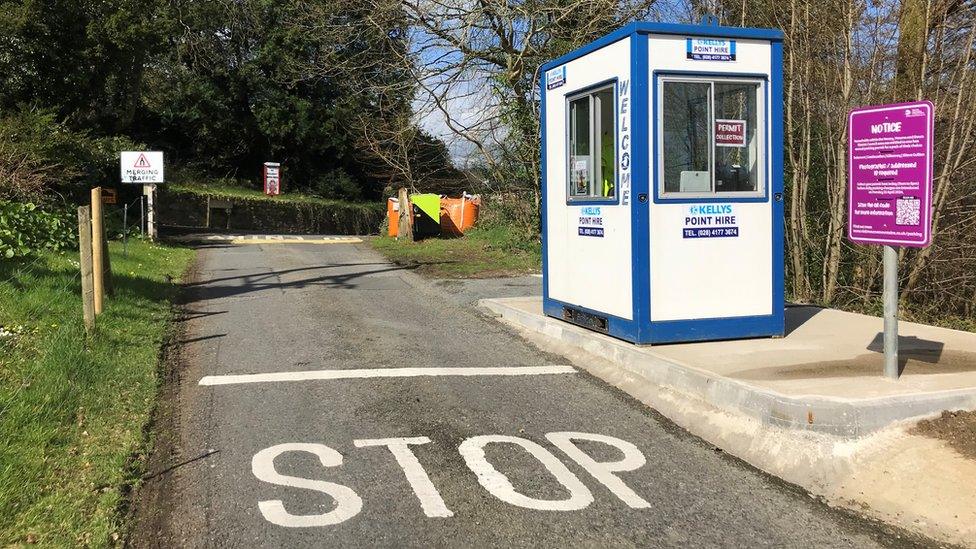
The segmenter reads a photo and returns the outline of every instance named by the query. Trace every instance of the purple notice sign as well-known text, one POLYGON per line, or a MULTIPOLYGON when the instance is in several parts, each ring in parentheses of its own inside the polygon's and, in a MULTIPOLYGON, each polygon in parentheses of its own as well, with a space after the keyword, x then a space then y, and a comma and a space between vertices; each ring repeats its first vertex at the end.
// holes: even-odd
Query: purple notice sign
POLYGON ((930 245, 931 235, 933 105, 927 101, 858 108, 849 113, 849 148, 848 238, 855 243, 897 246, 924 247, 930 245))

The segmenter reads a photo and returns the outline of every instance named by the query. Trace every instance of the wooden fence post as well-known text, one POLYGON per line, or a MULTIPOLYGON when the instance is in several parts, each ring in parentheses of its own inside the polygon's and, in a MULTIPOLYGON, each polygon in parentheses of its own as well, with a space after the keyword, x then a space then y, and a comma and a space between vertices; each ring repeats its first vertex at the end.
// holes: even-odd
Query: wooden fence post
POLYGON ((398 233, 397 238, 402 239, 413 240, 413 230, 411 222, 411 206, 408 193, 406 188, 401 187, 398 192, 399 215, 398 226, 398 233))
POLYGON ((90 206, 80 206, 78 210, 78 216, 80 259, 83 314, 84 323, 87 333, 93 333, 95 326, 95 310, 92 259, 92 239, 90 206))
POLYGON ((104 290, 104 267, 102 243, 103 239, 103 231, 101 209, 101 188, 97 187, 91 190, 91 244, 92 266, 94 282, 93 286, 94 292, 94 310, 96 316, 103 312, 104 290))

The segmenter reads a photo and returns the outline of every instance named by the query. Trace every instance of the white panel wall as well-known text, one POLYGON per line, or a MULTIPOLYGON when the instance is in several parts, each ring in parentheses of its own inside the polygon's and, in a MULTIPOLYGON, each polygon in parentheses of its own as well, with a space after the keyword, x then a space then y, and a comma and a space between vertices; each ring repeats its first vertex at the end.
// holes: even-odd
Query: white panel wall
MULTIPOLYGON (((705 238, 683 238, 684 217, 689 214, 689 204, 657 204, 649 200, 651 321, 732 317, 772 314, 772 238, 771 203, 732 203, 739 231, 739 237, 705 238)), ((731 72, 770 75, 770 45, 762 41, 736 40, 736 61, 728 62, 687 60, 685 36, 650 35, 648 39, 650 72, 666 70, 706 72, 731 72)), ((764 184, 768 189, 771 163, 767 155, 764 184)), ((657 154, 652 138, 649 143, 651 159, 657 154)), ((768 86, 764 112, 769 113, 768 86)), ((769 116, 765 116, 767 136, 770 128, 769 116)), ((696 203, 730 204, 711 200, 696 203)), ((650 131, 656 132, 656 122, 651 122, 650 131)), ((650 86, 657 86, 651 75, 650 86)), ((652 104, 647 112, 655 112, 652 104)))
POLYGON ((548 285, 550 298, 628 319, 633 319, 631 247, 631 222, 630 205, 599 205, 606 233, 603 238, 577 235, 582 207, 567 205, 568 176, 566 96, 598 83, 617 78, 618 102, 618 170, 619 174, 620 135, 625 127, 632 136, 633 88, 629 87, 626 121, 620 116, 619 96, 622 85, 630 85, 630 39, 626 38, 566 64, 566 85, 546 91, 545 129, 546 133, 547 241, 548 285))

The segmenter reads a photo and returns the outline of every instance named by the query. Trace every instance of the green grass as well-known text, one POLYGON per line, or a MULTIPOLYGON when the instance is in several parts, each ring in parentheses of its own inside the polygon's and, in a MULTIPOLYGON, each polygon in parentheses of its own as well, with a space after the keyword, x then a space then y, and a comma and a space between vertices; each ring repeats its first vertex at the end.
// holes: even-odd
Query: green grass
POLYGON ((483 278, 535 273, 541 271, 541 245, 537 240, 522 234, 514 227, 503 225, 473 228, 460 238, 432 238, 416 242, 398 241, 394 238, 382 237, 371 240, 372 246, 398 264, 414 267, 422 274, 437 278, 483 278))
POLYGON ((45 253, 16 262, 0 262, 0 326, 16 335, 0 335, 0 512, 0 546, 34 543, 44 546, 112 546, 123 533, 119 511, 125 487, 134 481, 130 457, 144 450, 143 428, 147 425, 156 398, 159 349, 171 319, 170 302, 177 289, 166 277, 180 278, 193 258, 194 251, 130 240, 127 259, 122 257, 121 243, 110 244, 116 291, 114 298, 107 298, 94 335, 87 338, 82 322, 77 252, 45 253))
POLYGON ((206 182, 204 183, 175 183, 167 186, 168 190, 172 192, 219 198, 267 201, 291 203, 313 204, 327 206, 359 206, 366 209, 376 209, 377 202, 355 202, 332 199, 327 199, 316 196, 293 192, 285 192, 278 196, 267 196, 260 190, 227 184, 219 182, 206 182))

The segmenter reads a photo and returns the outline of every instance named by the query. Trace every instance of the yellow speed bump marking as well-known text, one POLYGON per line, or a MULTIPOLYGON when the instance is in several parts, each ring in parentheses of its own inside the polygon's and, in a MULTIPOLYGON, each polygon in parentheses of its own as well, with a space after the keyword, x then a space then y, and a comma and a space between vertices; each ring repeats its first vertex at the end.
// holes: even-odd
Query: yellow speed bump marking
POLYGON ((362 239, 355 237, 339 237, 317 238, 289 237, 283 236, 245 236, 232 238, 231 242, 237 244, 342 244, 361 243, 362 239))

